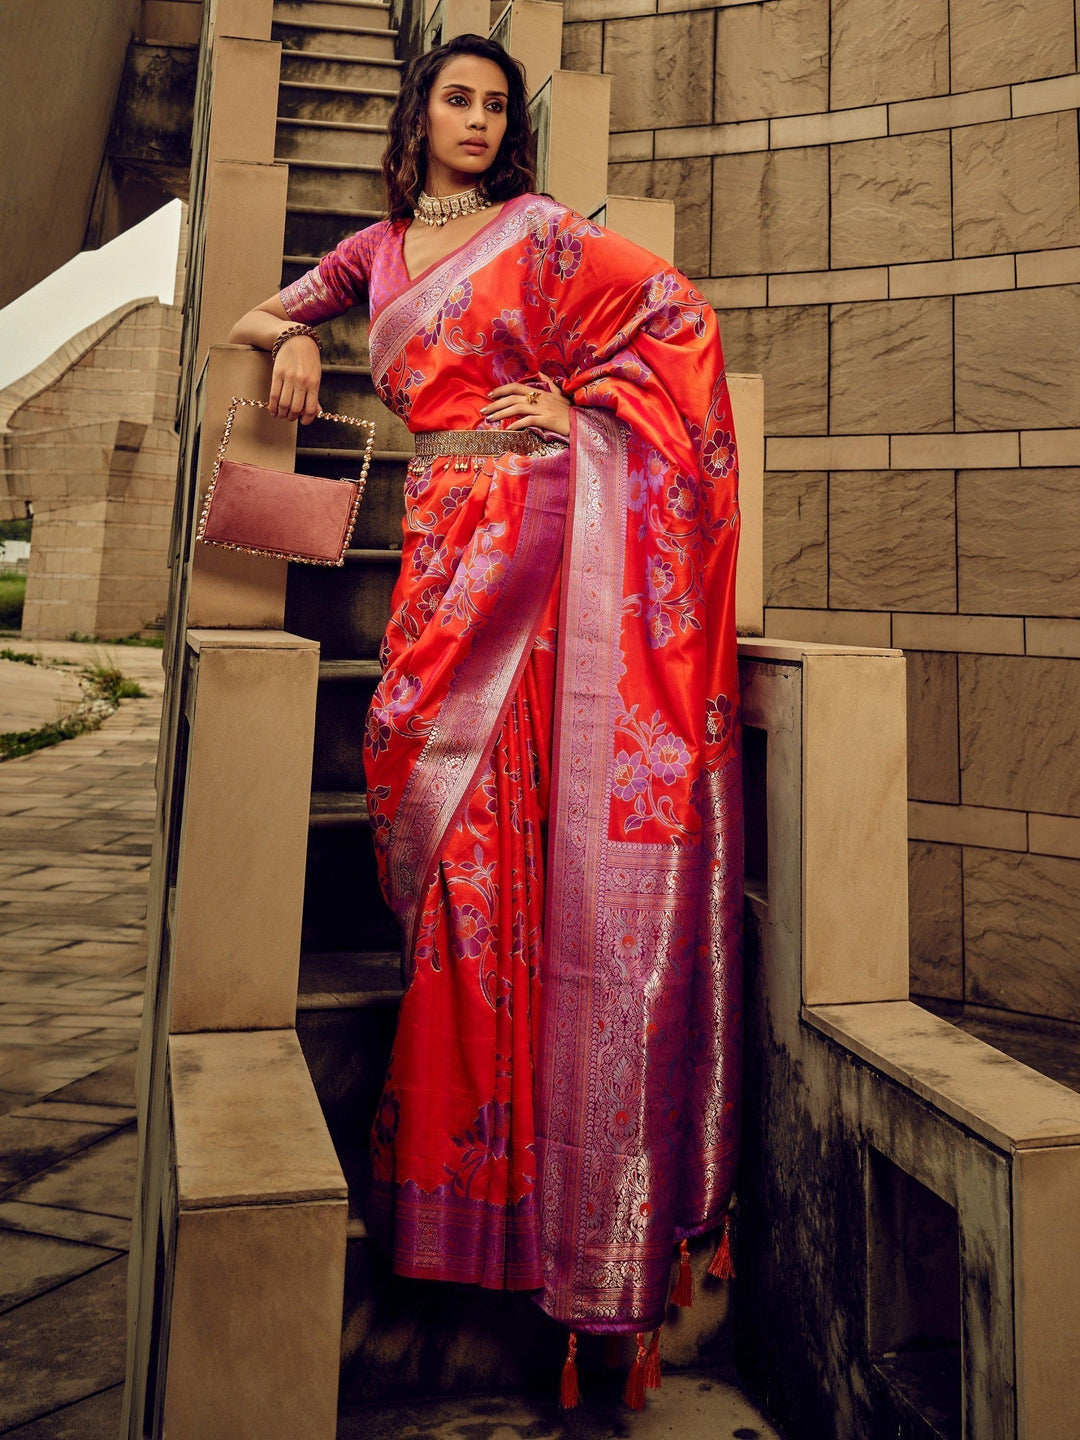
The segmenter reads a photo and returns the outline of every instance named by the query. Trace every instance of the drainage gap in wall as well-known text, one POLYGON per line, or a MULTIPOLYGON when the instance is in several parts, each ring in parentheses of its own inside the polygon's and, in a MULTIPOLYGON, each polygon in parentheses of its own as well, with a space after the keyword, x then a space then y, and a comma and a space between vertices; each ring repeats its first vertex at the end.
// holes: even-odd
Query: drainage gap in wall
POLYGON ((768 897, 768 842, 766 805, 767 801, 767 732, 760 728, 744 725, 742 732, 743 799, 745 822, 745 888, 747 892, 767 905, 768 897))
POLYGON ((962 1440, 961 1289, 959 1224, 955 1209, 873 1147, 868 1147, 867 1182, 868 1241, 867 1336, 871 1360, 896 1400, 926 1423, 929 1433, 944 1440, 962 1440))

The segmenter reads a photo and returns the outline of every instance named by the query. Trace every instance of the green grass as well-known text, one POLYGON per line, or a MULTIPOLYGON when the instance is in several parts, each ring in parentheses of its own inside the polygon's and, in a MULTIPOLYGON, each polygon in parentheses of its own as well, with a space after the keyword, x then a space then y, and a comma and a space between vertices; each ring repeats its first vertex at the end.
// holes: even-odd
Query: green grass
POLYGON ((16 651, 8 647, 0 648, 0 659, 30 664, 32 665, 37 664, 40 658, 38 655, 28 652, 16 651))
MULTIPOLYGON (((115 706, 122 699, 143 697, 146 693, 136 681, 124 676, 118 668, 101 662, 82 667, 80 673, 88 683, 88 692, 82 706, 70 715, 32 730, 0 733, 0 761, 16 758, 99 728, 106 714, 88 708, 97 700, 106 699, 115 706)), ((1 650, 0 658, 15 659, 35 663, 37 657, 9 650, 1 650)))
POLYGON ((18 629, 21 625, 26 586, 26 577, 18 575, 0 576, 0 629, 18 629))
POLYGON ((97 729, 101 723, 101 717, 88 717, 77 712, 73 715, 28 731, 0 733, 0 761, 15 758, 97 729))
POLYGON ((66 637, 68 641, 84 643, 98 643, 163 649, 164 635, 157 635, 145 636, 135 633, 127 636, 103 640, 99 637, 72 631, 66 637))
POLYGON ((90 681, 91 688, 95 695, 117 702, 125 698, 143 698, 146 693, 135 680, 125 677, 118 668, 99 663, 84 667, 81 673, 90 681))

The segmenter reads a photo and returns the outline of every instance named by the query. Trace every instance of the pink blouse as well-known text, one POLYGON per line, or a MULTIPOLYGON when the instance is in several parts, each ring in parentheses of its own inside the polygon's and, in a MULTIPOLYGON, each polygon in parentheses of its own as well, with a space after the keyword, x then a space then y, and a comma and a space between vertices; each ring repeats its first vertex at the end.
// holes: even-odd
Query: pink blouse
POLYGON ((335 317, 366 298, 372 315, 410 283, 403 256, 402 237, 409 221, 387 219, 375 223, 345 238, 314 267, 280 291, 280 301, 290 318, 304 323, 315 324, 335 317))

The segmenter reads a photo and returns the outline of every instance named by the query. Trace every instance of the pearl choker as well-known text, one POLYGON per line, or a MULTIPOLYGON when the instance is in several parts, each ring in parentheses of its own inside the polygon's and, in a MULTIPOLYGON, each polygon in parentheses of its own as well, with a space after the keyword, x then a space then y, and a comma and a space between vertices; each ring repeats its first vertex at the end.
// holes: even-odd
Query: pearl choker
POLYGON ((482 186, 478 186, 447 196, 434 196, 421 192, 414 211, 415 218, 428 225, 442 227, 449 220, 458 216, 475 213, 490 206, 492 202, 486 195, 482 186))

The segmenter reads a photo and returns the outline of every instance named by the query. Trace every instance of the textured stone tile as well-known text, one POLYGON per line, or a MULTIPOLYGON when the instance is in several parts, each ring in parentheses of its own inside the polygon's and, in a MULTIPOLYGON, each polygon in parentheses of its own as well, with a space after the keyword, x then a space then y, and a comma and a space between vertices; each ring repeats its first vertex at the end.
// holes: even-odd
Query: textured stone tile
POLYGON ((963 897, 960 847, 917 841, 909 842, 909 895, 910 981, 912 994, 953 999, 963 999, 963 897))
POLYGON ((725 311, 731 309, 763 307, 768 303, 768 277, 763 275, 715 279, 697 279, 697 287, 717 310, 725 311))
POLYGON ((821 472, 766 472, 764 478, 764 592, 766 604, 774 606, 820 608, 827 606, 827 510, 828 474, 821 472))
POLYGON ((890 618, 887 613, 769 607, 765 614, 765 635, 772 639, 789 639, 801 642, 886 648, 890 646, 890 618))
POLYGON ((827 428, 827 381, 828 359, 827 313, 826 307, 771 307, 767 308, 724 311, 721 322, 725 355, 729 370, 735 373, 762 373, 764 380, 766 435, 823 434, 827 428))
POLYGON ((960 471, 957 477, 957 530, 959 609, 966 613, 1010 612, 1031 615, 1080 616, 1080 469, 1054 469, 1013 471, 960 471))
POLYGON ((707 11, 608 21, 605 28, 604 70, 612 75, 611 130, 637 130, 654 128, 660 119, 668 126, 708 123, 712 118, 712 67, 713 15, 707 11))
POLYGON ((0 1187, 7 1187, 30 1178, 54 1163, 87 1147, 107 1134, 107 1127, 97 1124, 70 1122, 61 1123, 15 1114, 0 1118, 0 1187))
POLYGON ((960 800, 957 695, 957 660, 955 655, 944 652, 907 651, 908 768, 908 793, 912 799, 957 804, 960 800))
POLYGON ((123 1403, 123 1384, 118 1384, 99 1393, 65 1406, 38 1420, 5 1433, 5 1440, 115 1440, 120 1431, 123 1403))
POLYGON ((954 475, 949 471, 836 472, 830 475, 829 514, 829 605, 845 609, 955 610, 954 475))
POLYGON ((908 804, 908 839, 1022 852, 1027 850, 1027 833, 1026 814, 1020 811, 975 805, 957 805, 911 800, 908 804))
POLYGON ((127 1250, 130 1245, 131 1222, 123 1218, 18 1201, 0 1200, 0 1225, 3 1229, 60 1238, 115 1250, 127 1250))
POLYGON ((953 133, 953 219, 956 256, 979 256, 1014 251, 1076 246, 1080 241, 1080 170, 1075 110, 965 127, 953 133))
POLYGON ((1021 465, 1039 468, 1065 466, 1080 467, 1080 428, 1067 429, 1022 431, 1020 437, 1021 465))
POLYGON ((834 109, 935 95, 949 88, 948 0, 914 0, 903 6, 882 6, 878 0, 832 0, 830 102, 834 109))
POLYGON ((46 1173, 24 1184, 11 1187, 4 1192, 4 1200, 70 1208, 124 1218, 131 1217, 134 1199, 137 1138, 135 1126, 130 1126, 108 1136, 81 1153, 56 1165, 46 1173))
POLYGON ((22 1112, 25 1117, 57 1121, 78 1121, 115 1128, 136 1118, 136 1110, 119 1107, 99 1106, 63 1102, 50 1099, 29 1106, 22 1112))
POLYGON ((0 1431, 22 1424, 123 1381, 125 1364, 127 1258, 122 1256, 0 1317, 0 1431))
POLYGON ((889 286, 889 270, 885 267, 868 267, 851 270, 827 271, 771 275, 769 279, 769 297, 772 304, 810 304, 884 300, 888 298, 889 286))
POLYGON ((100 1105, 132 1106, 135 1099, 135 1080, 137 1064, 137 1052, 133 1050, 118 1059, 79 1080, 56 1091, 51 1098, 55 1100, 76 1101, 100 1105))
POLYGON ((734 275, 822 269, 828 265, 828 221, 829 199, 828 153, 825 146, 717 156, 713 162, 712 269, 713 274, 734 275))
POLYGON ((1080 426, 1080 349, 1075 340, 1080 331, 1080 284, 986 295, 958 296, 955 301, 955 345, 957 430, 976 430, 1080 426))
POLYGON ((946 296, 919 299, 833 305, 831 318, 830 429, 836 433, 886 433, 951 430, 953 421, 952 378, 952 304, 946 296))
POLYGON ((1029 839, 1029 851, 1080 859, 1080 818, 1043 815, 1030 813, 1028 817, 1029 839))
POLYGON ((779 469, 828 470, 867 470, 888 468, 890 463, 890 439, 889 435, 841 436, 810 436, 796 438, 773 437, 766 441, 766 460, 768 468, 779 469))
POLYGON ((599 21, 564 24, 562 28, 562 68, 580 71, 598 73, 602 70, 603 24, 599 21))
POLYGON ((1027 654, 1076 658, 1080 659, 1080 622, 1069 619, 1026 619, 1025 624, 1025 649, 1027 654))
POLYGON ((959 685, 962 797, 964 804, 996 806, 1064 815, 1080 815, 1080 768, 1075 761, 1080 749, 1080 661, 1037 657, 983 656, 962 655, 959 659, 959 685))
POLYGON ((612 164, 608 167, 609 193, 669 200, 675 203, 676 217, 675 265, 687 275, 706 275, 709 270, 710 184, 710 162, 707 158, 685 159, 612 164))
POLYGON ((115 1251, 44 1236, 0 1229, 0 1312, 42 1293, 65 1281, 82 1274, 109 1259, 115 1258, 115 1251))
POLYGON ((894 104, 889 107, 889 134, 895 134, 938 130, 991 120, 1008 118, 1010 113, 1010 91, 1007 86, 967 94, 949 95, 894 104))
POLYGON ((762 3, 720 9, 717 16, 715 121, 722 122, 811 113, 828 110, 828 47, 829 13, 827 0, 766 0, 762 3))
POLYGON ((889 297, 898 299, 921 296, 979 292, 1014 288, 1015 268, 1013 255, 1003 255, 964 260, 909 264, 889 267, 888 274, 889 297))
POLYGON ((969 849, 964 851, 966 997, 969 1001, 1080 1022, 1080 860, 969 849))
POLYGON ((958 92, 1042 78, 1072 67, 1074 51, 1073 27, 1075 22, 1072 0, 1027 0, 1020 6, 1013 0, 950 0, 951 89, 958 92))
POLYGON ((951 256, 950 153, 948 132, 935 132, 926 134, 878 138, 834 146, 831 153, 832 218, 831 265, 837 267, 946 259, 951 256))
POLYGON ((889 440, 891 463, 899 468, 913 469, 936 468, 1008 468, 1017 466, 1021 460, 1018 432, 996 432, 982 431, 917 435, 894 434, 889 440))

